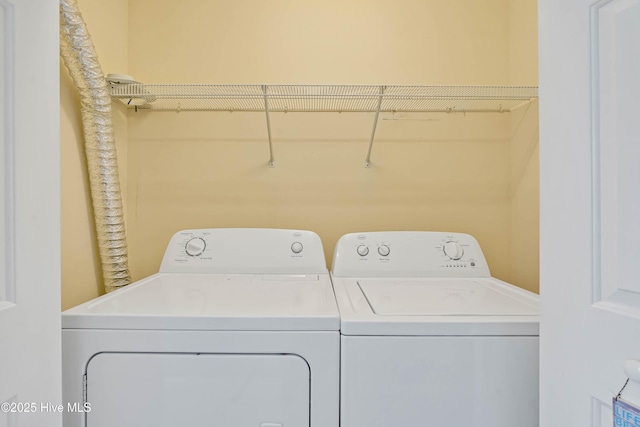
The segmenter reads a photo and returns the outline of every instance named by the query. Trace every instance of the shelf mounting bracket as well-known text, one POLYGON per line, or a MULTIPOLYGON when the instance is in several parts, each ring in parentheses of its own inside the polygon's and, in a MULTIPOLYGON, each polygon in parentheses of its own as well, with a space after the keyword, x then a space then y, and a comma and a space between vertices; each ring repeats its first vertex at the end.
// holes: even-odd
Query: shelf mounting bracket
POLYGON ((268 86, 263 84, 262 88, 264 93, 264 98, 266 118, 267 129, 269 148, 270 157, 269 162, 269 167, 274 168, 275 166, 275 162, 272 145, 272 140, 270 118, 270 112, 268 96, 268 86))
POLYGON ((371 153, 376 131, 382 101, 386 87, 387 86, 380 86, 380 93, 379 91, 377 106, 375 114, 373 126, 371 135, 367 154, 365 162, 365 167, 370 169, 371 165, 371 153))

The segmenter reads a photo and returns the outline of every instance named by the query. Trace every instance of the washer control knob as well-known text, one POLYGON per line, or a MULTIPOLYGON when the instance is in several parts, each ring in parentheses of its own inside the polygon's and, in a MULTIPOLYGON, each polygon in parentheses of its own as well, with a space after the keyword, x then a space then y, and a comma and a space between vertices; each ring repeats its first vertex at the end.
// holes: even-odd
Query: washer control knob
POLYGON ((357 252, 360 256, 364 256, 368 255, 369 251, 369 248, 365 245, 361 245, 357 247, 357 252))
POLYGON ((291 246, 291 249, 293 253, 297 254, 303 251, 303 247, 302 243, 298 242, 294 242, 291 246))
POLYGON ((378 252, 380 255, 385 257, 389 255, 390 251, 390 250, 389 246, 385 245, 382 245, 378 247, 378 252))
POLYGON ((189 256, 193 256, 193 257, 201 255, 204 251, 206 247, 206 242, 201 238, 198 237, 190 239, 186 244, 185 247, 186 252, 189 256))
POLYGON ((459 260, 464 255, 464 251, 462 245, 457 241, 448 240, 443 247, 444 254, 453 260, 459 260))

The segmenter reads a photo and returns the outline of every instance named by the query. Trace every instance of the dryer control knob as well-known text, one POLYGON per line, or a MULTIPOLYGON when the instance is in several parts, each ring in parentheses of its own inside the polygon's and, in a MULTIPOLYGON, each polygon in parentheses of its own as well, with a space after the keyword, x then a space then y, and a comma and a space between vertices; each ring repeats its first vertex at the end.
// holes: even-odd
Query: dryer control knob
POLYGON ((445 243, 443 247, 444 254, 448 256, 451 260, 459 260, 464 255, 464 251, 462 245, 457 241, 452 241, 450 240, 445 243))
POLYGON ((298 242, 294 242, 291 246, 291 249, 293 253, 297 254, 303 251, 303 247, 302 243, 298 242))
POLYGON ((206 247, 206 242, 202 238, 196 237, 198 238, 193 238, 188 241, 185 246, 186 253, 190 256, 197 256, 201 255, 204 251, 206 247))
POLYGON ((378 253, 382 256, 387 256, 390 254, 390 250, 389 246, 385 245, 382 245, 378 247, 378 253))
POLYGON ((364 245, 361 245, 357 247, 357 252, 360 256, 364 256, 368 255, 369 251, 369 249, 368 247, 364 245))

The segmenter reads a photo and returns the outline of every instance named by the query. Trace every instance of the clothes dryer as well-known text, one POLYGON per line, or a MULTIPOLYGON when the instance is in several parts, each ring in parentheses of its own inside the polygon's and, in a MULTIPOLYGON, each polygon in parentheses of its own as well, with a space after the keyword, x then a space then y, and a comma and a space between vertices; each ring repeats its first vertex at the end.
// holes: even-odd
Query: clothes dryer
POLYGON ((454 426, 477 427, 538 427, 538 361, 539 301, 537 295, 492 277, 478 242, 470 234, 427 232, 369 232, 344 235, 337 243, 332 268, 332 278, 341 318, 341 427, 431 427, 454 426))
POLYGON ((68 427, 129 427, 152 426, 227 427, 338 426, 339 384, 339 317, 320 238, 310 231, 263 229, 202 229, 180 231, 173 236, 166 250, 159 273, 62 313, 64 425, 68 427))

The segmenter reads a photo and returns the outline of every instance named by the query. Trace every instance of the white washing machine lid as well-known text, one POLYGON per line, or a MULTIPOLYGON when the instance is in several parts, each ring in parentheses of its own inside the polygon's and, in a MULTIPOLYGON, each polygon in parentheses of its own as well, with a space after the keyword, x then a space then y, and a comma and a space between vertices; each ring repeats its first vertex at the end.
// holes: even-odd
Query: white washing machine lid
POLYGON ((538 335, 539 325, 539 299, 537 295, 493 278, 369 278, 359 279, 334 277, 333 280, 341 316, 341 331, 343 335, 538 335))
POLYGON ((404 280, 395 281, 368 279, 358 281, 358 285, 374 313, 383 316, 432 316, 439 315, 444 316, 531 315, 538 315, 538 308, 531 301, 512 294, 496 286, 492 282, 468 279, 426 279, 404 280))
POLYGON ((198 274, 158 273, 121 289, 68 310, 62 313, 62 329, 178 330, 267 331, 338 330, 340 325, 338 310, 328 274, 302 274, 298 275, 270 274, 266 275, 240 274, 198 274))

